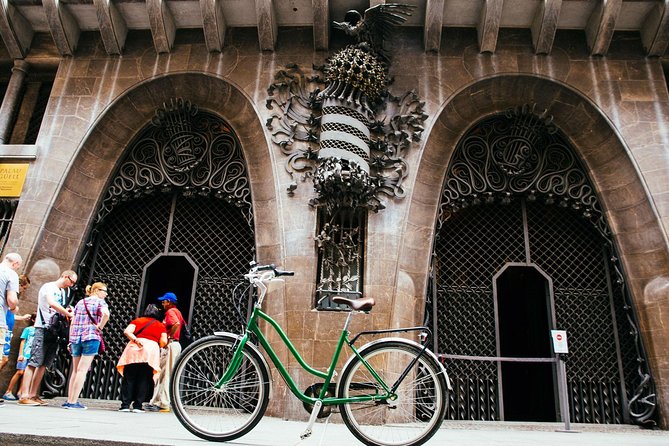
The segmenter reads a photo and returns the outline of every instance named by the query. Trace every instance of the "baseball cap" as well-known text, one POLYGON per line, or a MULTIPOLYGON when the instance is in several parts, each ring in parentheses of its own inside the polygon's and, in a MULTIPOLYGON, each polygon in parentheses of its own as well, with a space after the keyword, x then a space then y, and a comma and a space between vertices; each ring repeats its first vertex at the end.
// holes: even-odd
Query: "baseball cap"
POLYGON ((170 292, 167 292, 162 296, 158 298, 158 301, 169 301, 175 303, 177 302, 177 297, 174 293, 170 292))

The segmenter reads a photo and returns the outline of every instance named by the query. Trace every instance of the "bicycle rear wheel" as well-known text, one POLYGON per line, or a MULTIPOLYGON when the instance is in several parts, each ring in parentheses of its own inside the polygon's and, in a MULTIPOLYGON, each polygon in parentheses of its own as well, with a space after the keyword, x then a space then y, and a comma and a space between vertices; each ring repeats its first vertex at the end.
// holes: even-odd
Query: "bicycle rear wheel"
MULTIPOLYGON (((382 341, 360 350, 360 354, 388 386, 392 387, 408 367, 408 372, 397 389, 397 399, 359 403, 348 403, 340 405, 343 420, 351 432, 361 441, 370 446, 411 446, 423 444, 434 435, 439 428, 444 418, 447 405, 447 385, 443 370, 438 362, 427 352, 421 355, 421 347, 407 342, 399 341, 382 341), (413 360, 419 356, 418 360, 410 367, 413 360)), ((338 396, 342 398, 364 395, 386 394, 380 385, 360 359, 356 357, 346 367, 342 373, 339 387, 338 396)))
POLYGON ((227 441, 238 438, 249 432, 260 420, 264 414, 269 400, 269 371, 259 354, 247 345, 244 349, 241 366, 231 380, 222 389, 217 389, 215 385, 225 372, 234 352, 236 338, 232 336, 210 336, 197 341, 182 352, 175 365, 170 388, 170 394, 175 414, 184 427, 199 437, 211 441, 227 441))

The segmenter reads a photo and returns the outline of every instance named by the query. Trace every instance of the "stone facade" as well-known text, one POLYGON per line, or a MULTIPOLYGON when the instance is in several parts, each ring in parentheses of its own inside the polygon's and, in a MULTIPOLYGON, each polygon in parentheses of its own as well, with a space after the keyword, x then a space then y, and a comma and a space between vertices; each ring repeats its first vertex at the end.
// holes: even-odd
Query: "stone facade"
MULTIPOLYGON (((408 154, 407 197, 388 201, 386 210, 368 215, 364 293, 378 301, 371 315, 355 317, 352 330, 421 324, 437 209, 449 159, 460 137, 478 120, 508 108, 533 103, 549 112, 580 155, 596 187, 621 255, 657 388, 662 425, 669 426, 669 329, 666 314, 669 310, 669 136, 669 96, 661 59, 644 57, 639 38, 615 38, 606 57, 591 57, 582 33, 559 31, 550 55, 535 55, 526 31, 502 30, 494 54, 480 53, 475 30, 444 30, 439 53, 424 52, 422 34, 409 28, 398 33, 393 44, 393 93, 415 89, 424 101, 428 117, 423 138, 408 154)), ((306 67, 322 64, 329 52, 314 51, 311 29, 280 29, 279 45, 274 52, 259 52, 256 30, 230 29, 222 53, 209 52, 199 33, 180 32, 170 53, 157 55, 150 33, 130 32, 122 56, 109 56, 97 34, 82 34, 75 56, 60 58, 53 46, 34 44, 26 61, 34 66, 57 64, 58 70, 36 146, 36 159, 32 161, 6 248, 24 255, 26 271, 34 281, 25 306, 34 306, 39 286, 76 262, 109 178, 125 149, 165 100, 180 96, 224 118, 236 131, 246 158, 253 199, 257 256, 260 262, 273 262, 297 273, 266 301, 266 311, 281 323, 307 362, 325 369, 344 319, 340 313, 312 311, 318 255, 313 242, 317 214, 307 203, 314 193, 305 182, 290 197, 285 193, 292 180, 284 170, 285 160, 264 125, 270 114, 265 105, 267 89, 276 71, 292 61, 306 67)), ((306 418, 300 402, 290 397, 279 376, 275 375, 271 412, 290 418, 306 418)), ((301 389, 312 383, 283 347, 278 350, 301 389)))

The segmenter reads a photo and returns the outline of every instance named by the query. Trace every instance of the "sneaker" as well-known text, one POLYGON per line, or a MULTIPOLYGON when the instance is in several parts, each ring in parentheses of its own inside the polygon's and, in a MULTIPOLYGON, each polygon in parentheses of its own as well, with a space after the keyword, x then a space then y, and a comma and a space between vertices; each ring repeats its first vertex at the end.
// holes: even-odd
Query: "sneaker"
POLYGON ((22 398, 18 400, 18 404, 20 405, 33 406, 38 406, 41 404, 37 402, 30 398, 22 398))
POLYGON ((145 410, 144 410, 140 408, 136 408, 132 409, 132 412, 135 413, 145 413, 145 410))
POLYGON ((126 407, 122 407, 117 411, 122 412, 129 412, 131 411, 130 408, 126 407))
POLYGON ((17 401, 18 399, 15 395, 10 392, 9 392, 4 395, 3 394, 3 399, 7 401, 17 401))
POLYGON ((159 410, 159 412, 171 412, 171 409, 168 407, 161 407, 159 410))
POLYGON ((71 404, 72 403, 64 402, 61 406, 61 407, 66 408, 68 408, 71 404))
POLYGON ((148 404, 144 406, 144 410, 150 412, 158 412, 160 411, 160 407, 155 405, 149 404, 148 404))
POLYGON ((68 409, 74 409, 85 410, 88 408, 79 402, 75 402, 77 403, 68 403, 68 406, 65 407, 68 409))

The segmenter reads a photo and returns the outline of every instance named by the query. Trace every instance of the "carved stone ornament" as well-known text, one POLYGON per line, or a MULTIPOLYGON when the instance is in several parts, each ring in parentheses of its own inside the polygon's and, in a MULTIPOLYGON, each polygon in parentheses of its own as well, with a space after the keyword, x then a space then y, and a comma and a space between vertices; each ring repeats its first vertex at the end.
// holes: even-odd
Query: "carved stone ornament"
POLYGON ((357 42, 333 54, 322 67, 313 67, 308 73, 295 64, 290 64, 275 74, 275 81, 268 89, 267 108, 274 111, 266 124, 273 134, 272 140, 287 156, 286 169, 294 180, 288 189, 291 195, 297 186, 297 181, 312 178, 317 197, 309 202, 313 206, 324 206, 330 210, 342 207, 365 208, 377 211, 384 208, 381 196, 403 197, 405 193, 403 185, 408 168, 404 158, 405 151, 422 136, 423 123, 427 116, 423 112, 424 104, 413 90, 398 97, 389 93, 388 57, 382 44, 392 26, 405 22, 413 7, 399 4, 383 4, 368 9, 363 16, 355 11, 347 13, 346 22, 334 22, 334 27, 356 38, 357 42))

